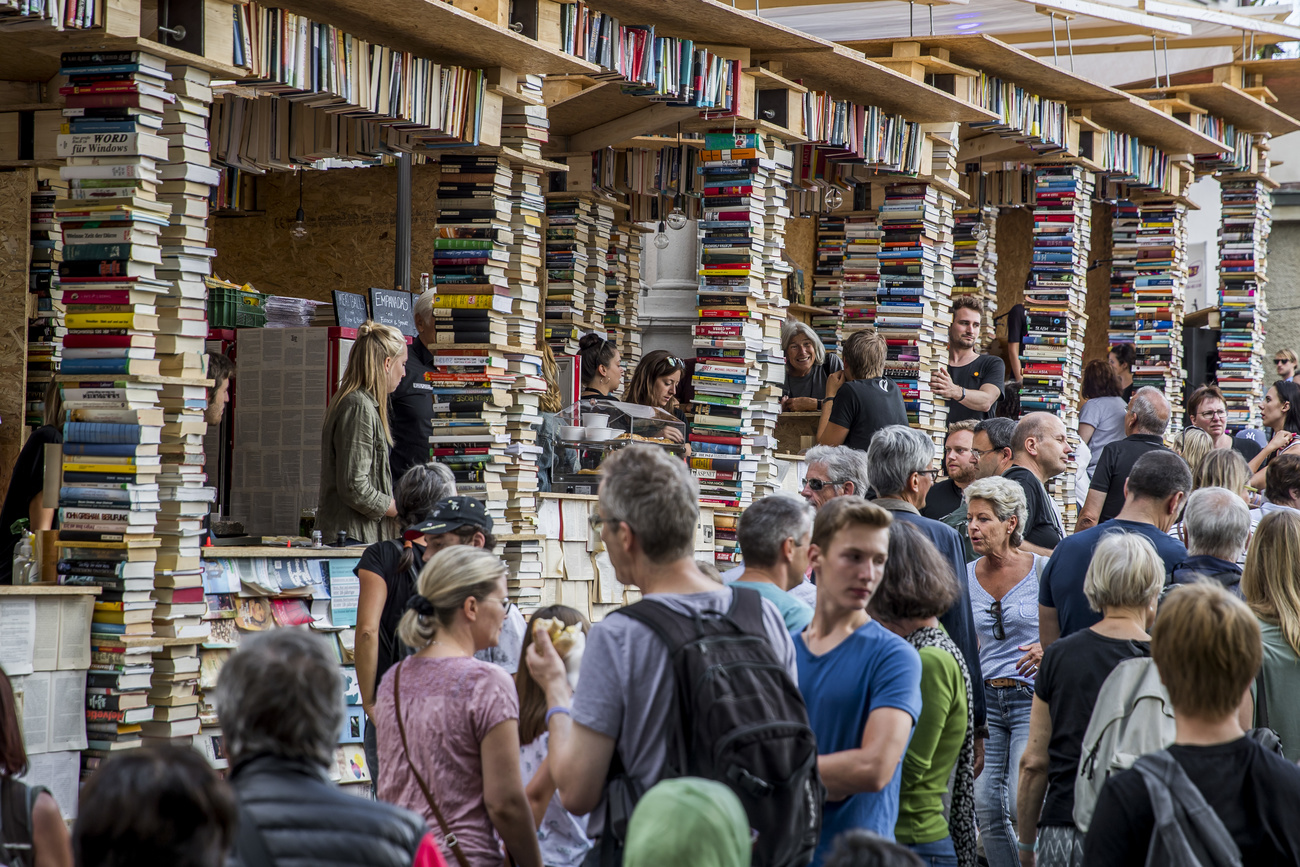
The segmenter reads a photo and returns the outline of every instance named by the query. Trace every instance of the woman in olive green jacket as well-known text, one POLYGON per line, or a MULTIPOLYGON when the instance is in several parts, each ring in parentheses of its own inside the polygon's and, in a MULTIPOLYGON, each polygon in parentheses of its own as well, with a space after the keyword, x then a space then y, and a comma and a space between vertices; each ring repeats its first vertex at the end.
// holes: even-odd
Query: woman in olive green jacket
POLYGON ((407 354, 406 340, 397 329, 370 320, 359 326, 341 385, 330 405, 324 421, 321 444, 321 476, 316 524, 327 544, 334 541, 340 531, 345 532, 349 544, 372 544, 382 540, 383 518, 397 516, 389 465, 389 452, 392 442, 388 416, 389 396, 404 377, 407 354))

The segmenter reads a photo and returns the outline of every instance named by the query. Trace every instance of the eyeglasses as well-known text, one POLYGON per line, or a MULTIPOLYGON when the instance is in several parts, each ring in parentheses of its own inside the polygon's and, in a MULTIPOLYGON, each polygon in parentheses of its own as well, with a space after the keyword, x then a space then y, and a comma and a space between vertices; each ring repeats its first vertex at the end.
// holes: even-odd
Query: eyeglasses
POLYGON ((926 469, 915 471, 921 474, 929 475, 932 482, 935 482, 940 474, 940 470, 936 468, 926 469))
POLYGON ((508 608, 511 603, 508 598, 487 597, 483 601, 494 601, 500 603, 503 609, 508 608))
POLYGON ((975 456, 976 460, 981 460, 984 455, 997 451, 994 449, 986 450, 982 450, 971 448, 970 453, 975 456))
POLYGON ((1219 418, 1226 418, 1226 410, 1215 410, 1211 411, 1205 411, 1197 413, 1197 417, 1206 419, 1219 418))
POLYGON ((591 529, 597 533, 600 533, 605 519, 597 512, 593 512, 589 514, 589 525, 591 529))
POLYGON ((992 604, 988 612, 994 617, 993 632, 993 637, 997 640, 1005 640, 1006 634, 1001 600, 996 600, 992 604))
POLYGON ((836 483, 828 480, 824 480, 813 478, 805 478, 804 485, 814 492, 819 492, 828 487, 834 488, 839 486, 843 483, 836 483))

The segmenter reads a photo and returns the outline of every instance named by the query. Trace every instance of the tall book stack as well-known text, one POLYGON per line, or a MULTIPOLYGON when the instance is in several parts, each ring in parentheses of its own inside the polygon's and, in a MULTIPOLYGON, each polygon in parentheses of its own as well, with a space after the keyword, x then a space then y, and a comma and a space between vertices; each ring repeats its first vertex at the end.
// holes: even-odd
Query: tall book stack
POLYGON ((857 210, 845 215, 845 243, 842 273, 842 313, 841 338, 846 339, 852 332, 874 325, 880 280, 881 231, 877 213, 857 210))
POLYGON ((994 339, 996 332, 995 318, 998 306, 996 273, 997 265, 996 240, 997 210, 991 207, 959 208, 954 214, 953 300, 962 297, 973 297, 982 305, 984 313, 981 323, 980 346, 985 347, 994 339))
POLYGON ((611 236, 605 267, 606 293, 604 323, 611 339, 615 341, 627 370, 634 369, 642 354, 639 326, 639 304, 640 290, 639 281, 640 235, 630 223, 619 223, 611 236))
POLYGON ((1220 315, 1218 383, 1226 398, 1229 425, 1233 427, 1258 426, 1258 404, 1266 390, 1263 354, 1265 326, 1268 314, 1265 296, 1267 245, 1271 224, 1271 195, 1265 180, 1259 177, 1228 176, 1220 179, 1222 221, 1219 235, 1220 315))
POLYGON ((580 198, 548 198, 546 205, 546 230, 545 263, 547 274, 545 304, 546 339, 554 354, 576 354, 581 335, 591 330, 595 324, 587 320, 587 272, 592 263, 587 259, 592 230, 591 203, 580 198))
POLYGON ((886 375, 897 381, 904 398, 911 425, 942 439, 946 429, 947 407, 935 402, 930 380, 932 366, 942 361, 947 334, 939 332, 950 319, 952 274, 953 197, 933 185, 919 184, 888 184, 878 218, 881 233, 880 278, 875 311, 875 326, 887 343, 886 375))
POLYGON ((817 257, 814 266, 812 294, 812 305, 826 310, 827 314, 814 314, 810 316, 810 325, 821 340, 827 352, 838 352, 840 347, 840 332, 843 319, 843 296, 845 245, 845 214, 841 213, 823 213, 818 216, 817 247, 817 257))
POLYGON ((58 278, 59 264, 62 260, 62 240, 55 214, 55 201, 67 197, 67 182, 57 179, 42 179, 31 198, 30 221, 31 243, 31 260, 28 273, 29 309, 34 315, 28 319, 25 409, 25 424, 35 428, 43 424, 45 389, 53 379, 61 359, 63 339, 66 334, 63 318, 62 296, 58 278))
POLYGON ((508 285, 509 249, 513 242, 511 189, 513 176, 510 164, 496 156, 443 156, 438 191, 439 237, 435 242, 434 276, 437 292, 434 303, 436 342, 434 391, 436 411, 430 441, 435 458, 453 469, 460 492, 483 499, 495 523, 505 525, 507 492, 503 486, 504 473, 511 460, 506 452, 510 441, 506 415, 516 378, 507 368, 505 353, 510 348, 510 323, 516 307, 508 285))
MULTIPOLYGON (((722 508, 741 509, 753 499, 759 463, 752 439, 755 430, 750 412, 760 387, 756 360, 766 349, 761 310, 768 301, 764 260, 766 253, 766 184, 778 167, 758 133, 723 134, 706 133, 700 168, 705 184, 699 228, 701 244, 698 323, 692 330, 696 361, 692 382, 694 390, 694 418, 689 437, 694 451, 690 463, 699 482, 701 503, 722 508)), ((736 556, 733 541, 717 544, 717 557, 725 562, 736 556)))
POLYGON ((1171 201, 1150 201, 1139 205, 1138 254, 1134 284, 1136 366, 1134 370, 1134 384, 1139 387, 1150 385, 1162 390, 1172 406, 1181 407, 1184 375, 1182 360, 1183 309, 1187 276, 1186 237, 1186 205, 1171 201))
POLYGON ((1119 199, 1115 204, 1112 225, 1112 251, 1108 345, 1131 344, 1135 341, 1136 316, 1134 292, 1134 282, 1137 277, 1137 261, 1139 253, 1139 234, 1140 218, 1138 205, 1129 199, 1119 199))
MULTIPOLYGON (((102 761, 114 753, 143 745, 140 734, 143 723, 153 719, 153 709, 148 702, 153 673, 153 653, 162 651, 162 645, 138 641, 127 641, 124 637, 92 632, 91 663, 86 685, 87 749, 82 753, 82 781, 94 772, 102 761)), ((126 582, 134 581, 145 589, 130 591, 147 599, 152 581, 141 567, 141 577, 120 579, 126 582)))
MULTIPOLYGON (((1072 439, 1077 436, 1083 346, 1087 319, 1085 308, 1087 266, 1090 252, 1093 175, 1077 166, 1049 166, 1038 169, 1035 189, 1033 265, 1025 295, 1029 332, 1025 356, 1026 387, 1020 396, 1024 413, 1041 410, 1060 415, 1072 439)), ((1072 530, 1077 510, 1074 494, 1074 467, 1072 458, 1066 471, 1049 482, 1049 490, 1063 510, 1066 530, 1072 530)))
POLYGON ((599 329, 603 329, 607 296, 607 278, 608 259, 614 232, 615 210, 612 204, 602 201, 591 202, 592 227, 588 236, 585 320, 599 329))

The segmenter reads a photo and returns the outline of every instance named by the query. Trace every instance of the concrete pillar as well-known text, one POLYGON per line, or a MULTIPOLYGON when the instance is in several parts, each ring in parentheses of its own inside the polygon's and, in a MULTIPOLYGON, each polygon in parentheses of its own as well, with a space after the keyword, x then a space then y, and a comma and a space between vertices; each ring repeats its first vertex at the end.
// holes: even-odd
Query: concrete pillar
MULTIPOLYGON (((643 353, 663 348, 683 357, 694 357, 691 328, 698 321, 696 301, 698 282, 699 239, 696 221, 689 221, 682 230, 664 229, 670 243, 662 250, 654 244, 655 232, 644 236, 643 278, 648 286, 641 299, 640 318, 643 333, 642 342, 643 353)), ((651 224, 657 232, 658 224, 651 224)))

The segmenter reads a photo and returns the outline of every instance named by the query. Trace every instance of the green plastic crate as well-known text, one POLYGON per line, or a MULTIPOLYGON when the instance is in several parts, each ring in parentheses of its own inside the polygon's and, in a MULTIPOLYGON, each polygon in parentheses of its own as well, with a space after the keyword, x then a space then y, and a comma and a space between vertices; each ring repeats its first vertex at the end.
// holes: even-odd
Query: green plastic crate
POLYGON ((220 287, 209 289, 208 314, 210 328, 240 328, 261 327, 265 326, 264 294, 256 292, 220 287))

